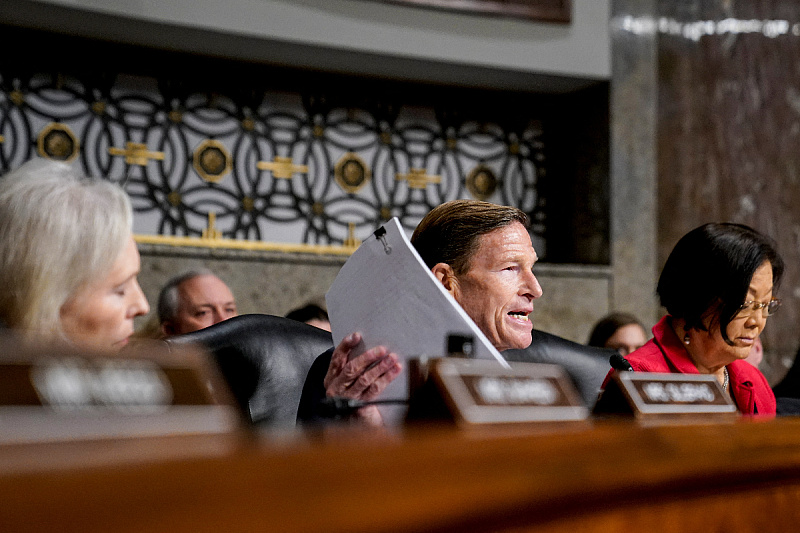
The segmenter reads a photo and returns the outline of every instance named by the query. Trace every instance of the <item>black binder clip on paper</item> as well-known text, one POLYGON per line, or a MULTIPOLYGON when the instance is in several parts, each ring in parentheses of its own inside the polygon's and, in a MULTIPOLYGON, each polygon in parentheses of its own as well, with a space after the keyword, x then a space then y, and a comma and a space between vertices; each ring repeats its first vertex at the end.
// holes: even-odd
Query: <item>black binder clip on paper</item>
POLYGON ((385 253, 389 256, 392 252, 392 247, 388 243, 386 239, 386 230, 383 226, 375 230, 374 235, 376 239, 380 240, 383 245, 385 253))

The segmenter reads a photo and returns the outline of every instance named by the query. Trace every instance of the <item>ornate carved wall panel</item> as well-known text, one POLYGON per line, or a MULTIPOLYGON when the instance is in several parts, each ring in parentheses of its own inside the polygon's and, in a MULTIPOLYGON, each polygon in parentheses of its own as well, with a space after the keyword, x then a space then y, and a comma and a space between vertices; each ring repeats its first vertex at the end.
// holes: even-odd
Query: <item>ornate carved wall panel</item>
POLYGON ((384 109, 337 107, 316 94, 288 95, 265 93, 261 101, 248 103, 220 94, 191 93, 177 96, 157 85, 156 80, 118 77, 110 87, 89 86, 82 80, 41 74, 26 80, 5 76, 0 101, 0 159, 4 170, 33 154, 58 160, 77 160, 87 173, 124 183, 136 208, 139 233, 198 236, 207 228, 209 213, 216 217, 216 228, 228 238, 289 241, 320 244, 341 243, 352 237, 362 237, 388 218, 398 216, 409 229, 432 207, 451 198, 473 197, 521 207, 532 216, 534 234, 543 237, 546 217, 539 188, 547 173, 540 122, 531 117, 520 130, 505 130, 497 124, 453 121, 432 109, 403 107, 384 109))
POLYGON ((476 198, 519 207, 531 216, 531 233, 541 259, 563 262, 603 263, 608 261, 607 164, 607 108, 591 112, 608 88, 583 94, 543 95, 437 86, 318 73, 134 48, 21 31, 16 34, 3 30, 7 40, 46 43, 46 48, 64 52, 56 57, 30 46, 0 67, 0 174, 36 155, 76 163, 88 174, 124 184, 134 203, 136 233, 171 236, 220 236, 232 239, 320 245, 355 245, 393 215, 410 231, 433 206, 457 198, 476 198))

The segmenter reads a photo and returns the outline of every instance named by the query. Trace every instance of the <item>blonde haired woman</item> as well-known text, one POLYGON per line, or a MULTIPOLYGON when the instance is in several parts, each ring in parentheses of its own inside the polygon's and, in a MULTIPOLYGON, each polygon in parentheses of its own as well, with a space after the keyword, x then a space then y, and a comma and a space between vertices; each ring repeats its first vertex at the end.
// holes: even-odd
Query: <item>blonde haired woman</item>
POLYGON ((81 348, 104 351, 118 350, 127 343, 133 331, 133 318, 148 313, 149 307, 137 280, 140 266, 139 254, 132 236, 132 209, 127 195, 117 186, 107 181, 88 179, 75 172, 69 165, 35 158, 0 179, 0 323, 31 340, 63 340, 81 348))

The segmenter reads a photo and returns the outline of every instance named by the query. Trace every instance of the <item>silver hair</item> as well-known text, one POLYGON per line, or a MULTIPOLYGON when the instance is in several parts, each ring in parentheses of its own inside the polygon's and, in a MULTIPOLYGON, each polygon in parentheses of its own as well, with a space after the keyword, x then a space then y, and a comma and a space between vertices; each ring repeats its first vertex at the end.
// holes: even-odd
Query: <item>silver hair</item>
POLYGON ((43 335, 50 337, 63 337, 60 316, 61 308, 82 288, 92 281, 106 276, 126 246, 132 231, 132 210, 129 198, 119 186, 104 180, 87 178, 67 164, 41 159, 33 159, 0 179, 0 302, 0 321, 8 327, 21 330, 24 336, 43 335))
POLYGON ((158 299, 157 308, 159 323, 175 320, 178 311, 179 303, 179 286, 185 282, 200 276, 212 276, 216 275, 210 270, 203 267, 198 269, 190 270, 173 277, 167 281, 160 291, 158 299))

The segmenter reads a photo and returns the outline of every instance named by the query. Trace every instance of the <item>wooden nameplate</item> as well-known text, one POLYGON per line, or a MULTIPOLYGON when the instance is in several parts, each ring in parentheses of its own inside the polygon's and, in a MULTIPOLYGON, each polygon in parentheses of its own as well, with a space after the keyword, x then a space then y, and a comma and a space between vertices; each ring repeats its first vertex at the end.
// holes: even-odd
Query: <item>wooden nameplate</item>
POLYGON ((552 422, 585 420, 589 413, 563 369, 556 365, 532 363, 512 362, 509 369, 494 360, 450 358, 433 359, 430 363, 430 374, 455 421, 461 425, 498 424, 530 422, 552 422))
POLYGON ((626 414, 641 418, 697 416, 708 417, 731 417, 737 415, 738 411, 730 396, 724 392, 715 376, 703 374, 683 374, 618 371, 613 374, 605 389, 592 410, 594 414, 626 414))
POLYGON ((110 354, 82 352, 66 346, 22 344, 10 336, 0 339, 0 426, 4 428, 0 435, 0 442, 20 442, 132 436, 227 432, 239 427, 242 422, 234 401, 224 381, 207 354, 198 348, 189 346, 171 350, 162 342, 141 343, 120 353, 110 354))

